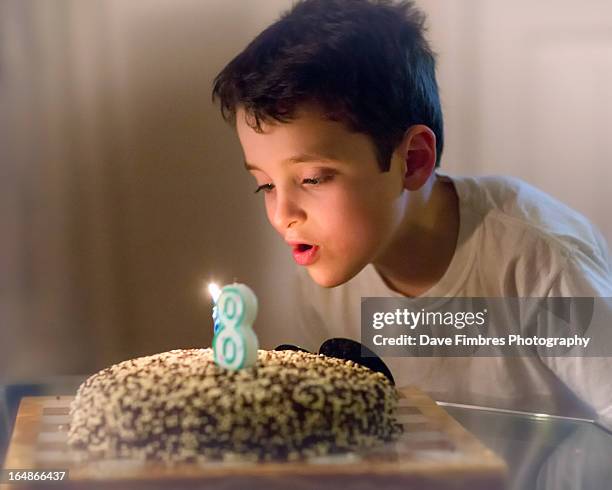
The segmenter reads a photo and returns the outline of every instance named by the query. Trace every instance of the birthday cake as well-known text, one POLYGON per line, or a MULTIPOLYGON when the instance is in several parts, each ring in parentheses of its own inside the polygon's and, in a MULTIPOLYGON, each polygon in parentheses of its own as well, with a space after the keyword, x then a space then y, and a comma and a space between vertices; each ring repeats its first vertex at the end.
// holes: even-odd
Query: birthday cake
POLYGON ((294 460, 368 448, 393 439, 401 430, 394 416, 397 400, 396 390, 384 375, 350 361, 298 351, 257 351, 257 361, 253 366, 237 370, 224 369, 215 363, 213 349, 176 350, 122 362, 101 371, 87 379, 80 387, 71 408, 71 422, 68 441, 73 448, 83 450, 89 455, 107 458, 150 459, 174 462, 239 458, 262 460, 294 460))

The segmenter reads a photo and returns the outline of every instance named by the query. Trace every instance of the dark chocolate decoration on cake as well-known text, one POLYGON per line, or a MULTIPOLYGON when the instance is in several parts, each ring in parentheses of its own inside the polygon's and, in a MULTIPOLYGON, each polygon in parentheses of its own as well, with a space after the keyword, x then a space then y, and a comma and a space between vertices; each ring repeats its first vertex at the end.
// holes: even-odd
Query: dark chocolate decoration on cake
POLYGON ((174 462, 240 457, 259 460, 294 459, 368 448, 393 439, 401 430, 394 416, 398 394, 385 376, 350 361, 298 351, 258 351, 257 364, 234 372, 215 365, 211 348, 172 351, 126 361, 107 368, 92 376, 81 385, 71 408, 72 421, 69 434, 69 444, 75 448, 85 449, 90 456, 109 458, 152 459, 174 462))

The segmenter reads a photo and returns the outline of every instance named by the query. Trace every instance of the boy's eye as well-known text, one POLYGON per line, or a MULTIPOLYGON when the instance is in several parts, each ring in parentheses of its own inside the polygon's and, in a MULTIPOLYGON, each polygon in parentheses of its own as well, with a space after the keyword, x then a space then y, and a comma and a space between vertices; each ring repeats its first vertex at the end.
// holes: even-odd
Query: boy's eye
MULTIPOLYGON (((332 180, 333 175, 329 174, 331 175, 326 175, 309 178, 302 179, 302 184, 314 185, 318 185, 332 180)), ((258 186, 254 192, 258 194, 261 190, 265 193, 271 192, 275 188, 275 184, 267 183, 258 186)))
POLYGON ((267 184, 265 184, 258 186, 254 192, 257 193, 261 192, 259 191, 263 191, 266 193, 271 191, 274 187, 274 185, 269 183, 267 184))
POLYGON ((326 176, 322 176, 310 178, 306 178, 302 180, 302 184, 318 185, 328 181, 332 179, 332 175, 324 175, 326 176))

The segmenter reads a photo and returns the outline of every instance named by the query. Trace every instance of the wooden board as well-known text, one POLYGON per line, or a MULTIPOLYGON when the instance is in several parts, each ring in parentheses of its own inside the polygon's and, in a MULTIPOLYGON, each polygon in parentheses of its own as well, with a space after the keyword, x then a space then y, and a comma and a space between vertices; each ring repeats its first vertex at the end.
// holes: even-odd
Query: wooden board
MULTIPOLYGON (((300 488, 337 488, 348 485, 352 488, 453 489, 492 489, 505 488, 506 466, 493 452, 486 448, 430 398, 414 387, 400 389, 398 420, 404 427, 404 433, 397 441, 364 453, 352 453, 297 462, 250 463, 240 462, 215 462, 166 466, 159 463, 127 460, 102 460, 80 464, 66 444, 67 432, 70 424, 69 407, 72 397, 29 397, 22 399, 4 466, 5 469, 69 469, 68 482, 53 484, 54 489, 83 488, 92 489, 209 488, 213 489, 278 488, 296 490, 300 488)), ((16 488, 13 484, 1 488, 16 488)), ((23 484, 19 484, 20 490, 27 487, 23 484)))

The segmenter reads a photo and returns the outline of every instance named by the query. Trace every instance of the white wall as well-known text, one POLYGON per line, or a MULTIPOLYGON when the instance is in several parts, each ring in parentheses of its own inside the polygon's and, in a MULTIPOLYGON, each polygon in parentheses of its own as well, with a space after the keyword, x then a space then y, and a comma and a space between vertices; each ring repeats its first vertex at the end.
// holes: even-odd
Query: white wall
POLYGON ((612 133, 609 126, 612 115, 612 4, 604 0, 590 0, 578 3, 568 0, 511 1, 493 0, 422 0, 421 4, 430 12, 431 39, 439 55, 439 74, 448 140, 442 167, 457 173, 515 175, 544 190, 587 216, 602 231, 608 242, 612 244, 612 221, 609 217, 610 195, 612 188, 612 133))

